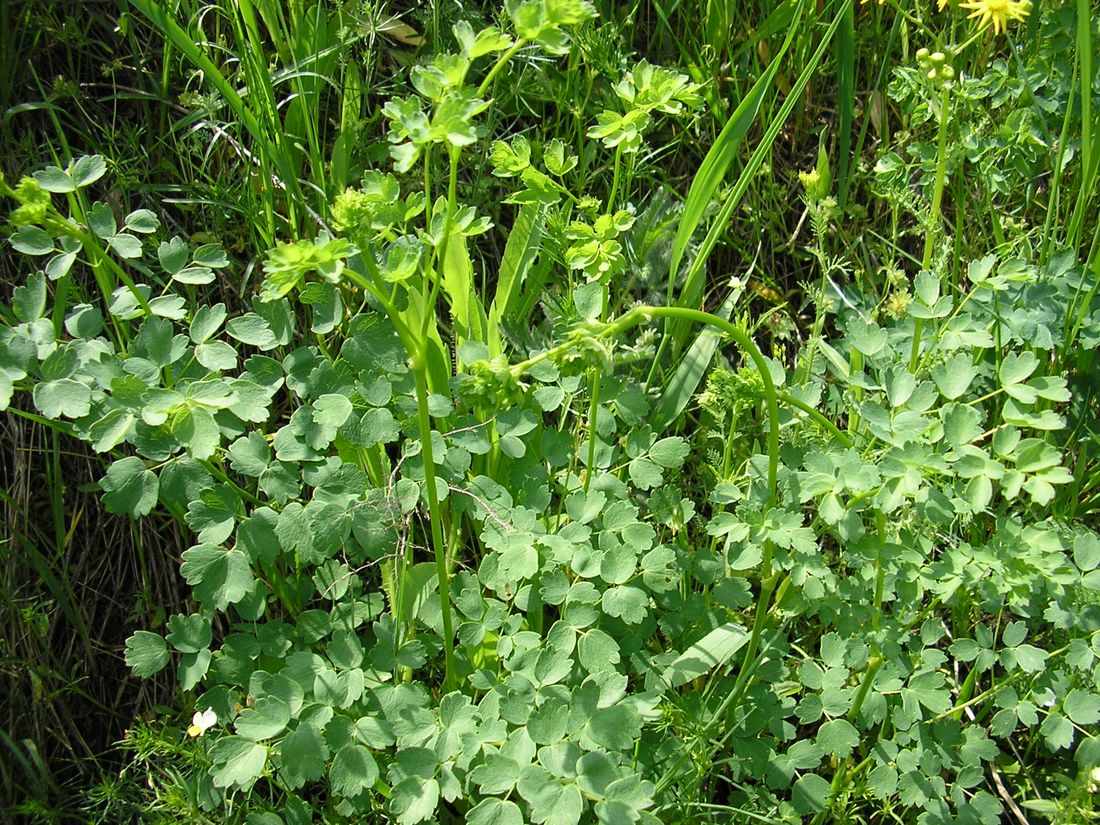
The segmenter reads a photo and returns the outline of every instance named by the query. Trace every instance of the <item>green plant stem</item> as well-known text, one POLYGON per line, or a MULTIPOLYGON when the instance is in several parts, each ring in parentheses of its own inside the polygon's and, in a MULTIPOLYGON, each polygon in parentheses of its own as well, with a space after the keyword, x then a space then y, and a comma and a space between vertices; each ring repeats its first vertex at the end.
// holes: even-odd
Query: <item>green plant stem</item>
POLYGON ((478 88, 477 97, 483 97, 487 93, 497 75, 514 55, 527 44, 527 40, 520 38, 499 57, 478 88))
MULTIPOLYGON (((937 233, 939 229, 942 206, 942 199, 946 175, 947 129, 950 113, 951 96, 949 84, 945 84, 941 94, 940 117, 937 150, 937 161, 932 202, 922 260, 922 270, 928 270, 931 263, 937 233)), ((924 318, 916 318, 914 322, 913 338, 909 364, 910 372, 915 372, 918 365, 924 322, 924 318)))
MULTIPOLYGON (((778 395, 765 358, 753 340, 743 331, 727 320, 707 312, 681 307, 644 306, 633 308, 615 320, 608 323, 595 335, 600 338, 614 338, 633 327, 657 318, 665 318, 713 326, 731 337, 741 350, 749 356, 761 377, 768 418, 768 432, 767 437, 769 466, 768 473, 769 507, 775 504, 777 492, 777 477, 779 458, 779 434, 778 395)), ((565 342, 512 366, 509 371, 514 378, 518 378, 539 363, 562 356, 583 342, 583 337, 573 337, 565 342)))
POLYGON ((594 367, 590 372, 592 386, 589 410, 587 462, 583 490, 587 494, 595 470, 596 426, 602 375, 602 371, 594 367))
POLYGON ((823 429, 827 431, 845 447, 849 448, 853 446, 853 440, 834 423, 818 410, 806 403, 786 392, 777 392, 779 400, 788 406, 802 411, 823 429))
POLYGON ((622 144, 620 143, 616 148, 614 160, 612 188, 608 197, 607 206, 608 213, 612 213, 615 208, 616 197, 620 183, 621 172, 622 144))
POLYGON ((416 389, 418 422, 421 438, 421 453, 423 461, 431 534, 437 571, 441 615, 443 628, 443 645, 445 664, 443 691, 448 692, 455 688, 453 637, 449 585, 449 567, 443 533, 443 516, 437 494, 434 455, 431 438, 431 419, 428 407, 428 391, 425 353, 421 350, 413 359, 413 371, 416 389))
MULTIPOLYGON (((853 347, 850 354, 849 371, 849 375, 856 375, 862 373, 864 364, 863 353, 853 347)), ((849 410, 847 430, 851 433, 857 432, 859 428, 860 418, 857 406, 854 403, 849 410)), ((858 403, 862 401, 863 397, 863 387, 853 387, 852 392, 853 400, 858 403)))

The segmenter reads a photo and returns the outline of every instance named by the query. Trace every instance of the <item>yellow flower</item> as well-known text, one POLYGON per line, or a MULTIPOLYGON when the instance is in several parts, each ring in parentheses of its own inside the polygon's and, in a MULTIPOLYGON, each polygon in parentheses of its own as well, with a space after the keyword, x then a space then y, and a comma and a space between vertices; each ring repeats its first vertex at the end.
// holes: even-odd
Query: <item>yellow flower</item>
POLYGON ((217 723, 217 717, 215 712, 210 708, 202 712, 196 711, 193 717, 192 723, 187 729, 188 736, 195 738, 201 736, 211 727, 217 723))
POLYGON ((995 34, 999 34, 1005 31, 1009 20, 1024 21, 1031 10, 1031 0, 971 0, 970 2, 959 3, 961 8, 972 10, 968 18, 979 18, 980 27, 984 28, 992 24, 995 34))

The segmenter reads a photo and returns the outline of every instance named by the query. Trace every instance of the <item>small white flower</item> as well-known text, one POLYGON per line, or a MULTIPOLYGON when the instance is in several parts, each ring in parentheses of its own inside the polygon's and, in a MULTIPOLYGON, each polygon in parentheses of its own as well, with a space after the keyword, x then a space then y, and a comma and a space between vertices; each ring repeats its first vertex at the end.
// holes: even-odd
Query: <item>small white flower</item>
POLYGON ((217 723, 217 715, 211 708, 207 708, 204 712, 197 712, 193 715, 192 724, 187 728, 187 732, 190 737, 195 738, 203 735, 206 731, 217 723))

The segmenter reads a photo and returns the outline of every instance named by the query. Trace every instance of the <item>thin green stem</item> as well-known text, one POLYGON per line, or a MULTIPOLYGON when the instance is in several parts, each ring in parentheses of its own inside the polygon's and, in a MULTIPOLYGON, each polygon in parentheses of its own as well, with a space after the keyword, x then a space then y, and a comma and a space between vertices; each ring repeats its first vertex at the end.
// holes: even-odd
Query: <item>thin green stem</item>
POLYGON ((616 148, 614 160, 613 177, 612 187, 607 202, 607 209, 609 213, 614 212, 617 193, 620 184, 621 170, 622 165, 621 161, 623 148, 621 142, 616 148))
MULTIPOLYGON (((922 270, 929 270, 937 236, 940 228, 941 206, 946 174, 947 130, 950 113, 951 96, 949 84, 944 84, 941 95, 940 116, 937 151, 937 162, 932 201, 922 261, 922 270)), ((913 336, 909 367, 911 372, 915 372, 918 366, 924 318, 915 318, 913 336)))
POLYGON ((477 96, 480 98, 486 94, 490 88, 494 79, 512 57, 522 48, 527 44, 527 40, 520 38, 513 45, 503 52, 486 76, 478 88, 477 96))
POLYGON ((583 487, 585 493, 589 491, 590 483, 595 471, 596 433, 596 422, 598 410, 602 371, 594 367, 590 372, 592 385, 589 411, 588 442, 585 477, 583 487))
POLYGON ((443 631, 443 646, 445 662, 445 671, 443 689, 445 693, 455 688, 453 637, 449 585, 449 567, 443 533, 443 516, 438 496, 431 432, 431 418, 428 408, 427 370, 424 354, 422 350, 414 356, 412 365, 416 390, 417 409, 425 480, 425 492, 428 504, 431 535, 436 564, 443 631))

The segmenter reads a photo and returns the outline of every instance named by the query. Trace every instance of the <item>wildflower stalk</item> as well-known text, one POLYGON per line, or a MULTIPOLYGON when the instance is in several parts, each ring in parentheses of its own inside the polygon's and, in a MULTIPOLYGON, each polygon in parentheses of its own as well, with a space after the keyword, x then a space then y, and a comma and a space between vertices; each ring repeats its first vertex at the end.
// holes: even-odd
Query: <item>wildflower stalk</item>
MULTIPOLYGON (((943 193, 946 176, 947 129, 951 99, 951 85, 946 83, 942 87, 940 106, 940 118, 937 151, 937 161, 931 208, 922 259, 922 269, 926 270, 930 267, 941 217, 943 193)), ((924 318, 915 318, 909 366, 911 372, 915 372, 918 365, 924 322, 924 318)))

